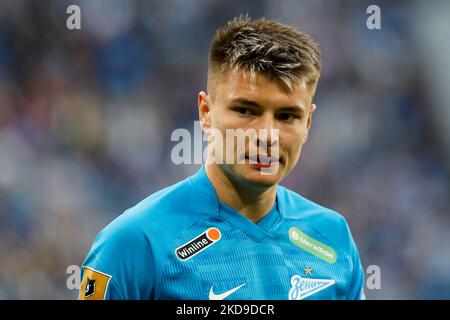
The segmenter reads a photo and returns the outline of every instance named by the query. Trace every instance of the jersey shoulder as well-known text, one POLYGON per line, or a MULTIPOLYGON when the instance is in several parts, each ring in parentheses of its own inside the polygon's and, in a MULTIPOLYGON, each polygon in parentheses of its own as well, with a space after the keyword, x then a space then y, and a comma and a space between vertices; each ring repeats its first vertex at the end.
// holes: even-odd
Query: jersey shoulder
POLYGON ((204 207, 199 195, 192 186, 189 177, 177 183, 152 194, 134 206, 128 209, 115 219, 100 232, 97 238, 102 237, 112 238, 116 237, 128 239, 128 241, 137 240, 148 242, 156 237, 160 247, 166 247, 170 245, 178 234, 190 226, 211 216, 211 211, 204 207))
POLYGON ((83 265, 112 276, 111 281, 120 293, 121 298, 129 299, 147 297, 151 296, 153 285, 157 284, 168 256, 173 249, 174 244, 183 231, 194 225, 211 217, 211 210, 204 209, 204 204, 199 198, 201 197, 192 186, 189 177, 176 184, 154 193, 124 212, 105 227, 98 233, 86 258, 83 265))
POLYGON ((280 186, 278 193, 282 200, 284 214, 286 219, 299 220, 306 223, 334 243, 339 245, 339 247, 345 251, 350 252, 353 250, 354 243, 349 226, 344 216, 333 210, 320 205, 285 187, 280 186))

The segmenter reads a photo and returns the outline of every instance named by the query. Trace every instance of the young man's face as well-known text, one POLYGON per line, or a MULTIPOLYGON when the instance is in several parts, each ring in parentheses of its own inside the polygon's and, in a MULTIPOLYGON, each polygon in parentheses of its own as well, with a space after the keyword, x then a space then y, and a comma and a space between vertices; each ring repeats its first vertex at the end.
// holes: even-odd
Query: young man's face
POLYGON ((232 163, 216 164, 232 181, 248 187, 265 188, 275 185, 291 171, 299 159, 302 145, 306 141, 311 123, 312 116, 315 106, 311 105, 312 94, 308 89, 296 86, 293 90, 289 90, 279 82, 272 80, 260 73, 252 77, 248 71, 233 72, 229 71, 228 74, 215 76, 208 95, 203 92, 199 92, 199 110, 203 128, 219 130, 225 139, 227 129, 238 129, 247 130, 252 129, 259 133, 261 129, 266 130, 267 135, 253 140, 253 148, 249 147, 248 139, 243 148, 236 143, 233 149, 236 159, 246 159, 245 164, 232 163), (267 156, 272 156, 272 162, 270 168, 258 163, 249 163, 249 156, 256 158, 267 156), (272 129, 278 129, 278 137, 271 136, 272 129), (278 156, 274 157, 274 149, 278 147, 278 156))

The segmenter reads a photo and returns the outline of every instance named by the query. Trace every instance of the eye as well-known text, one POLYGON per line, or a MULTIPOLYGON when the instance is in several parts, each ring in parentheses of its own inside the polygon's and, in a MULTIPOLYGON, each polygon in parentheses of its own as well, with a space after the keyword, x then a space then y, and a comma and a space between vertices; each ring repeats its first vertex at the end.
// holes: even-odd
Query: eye
POLYGON ((235 107, 234 110, 240 114, 243 115, 255 115, 255 112, 252 110, 246 107, 235 107))
POLYGON ((277 118, 282 121, 291 122, 297 119, 299 119, 299 116, 297 114, 287 113, 282 113, 278 115, 277 118))

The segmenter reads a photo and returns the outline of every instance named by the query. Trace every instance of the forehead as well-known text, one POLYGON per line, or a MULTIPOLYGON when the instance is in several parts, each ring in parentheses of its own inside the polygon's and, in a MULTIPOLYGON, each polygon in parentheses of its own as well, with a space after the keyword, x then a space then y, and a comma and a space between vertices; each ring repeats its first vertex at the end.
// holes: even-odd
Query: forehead
POLYGON ((294 105, 298 105, 305 107, 311 103, 312 96, 309 90, 300 86, 294 86, 291 90, 280 81, 269 77, 260 73, 253 73, 241 71, 229 71, 220 76, 216 84, 216 97, 224 103, 230 102, 237 99, 244 98, 248 100, 254 101, 261 105, 269 107, 278 107, 294 105))

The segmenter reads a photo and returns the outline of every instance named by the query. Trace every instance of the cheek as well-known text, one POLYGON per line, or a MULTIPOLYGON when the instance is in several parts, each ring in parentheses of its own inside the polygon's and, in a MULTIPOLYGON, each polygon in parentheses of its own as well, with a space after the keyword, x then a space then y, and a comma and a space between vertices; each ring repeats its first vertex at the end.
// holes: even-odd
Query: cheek
POLYGON ((223 108, 217 107, 212 113, 212 122, 213 126, 221 131, 225 131, 225 129, 232 128, 236 127, 236 122, 233 118, 231 113, 227 110, 223 108))
POLYGON ((212 127, 222 132, 224 132, 225 128, 227 128, 227 124, 226 120, 221 117, 219 112, 216 112, 212 114, 212 120, 211 118, 212 127))
POLYGON ((302 145, 305 141, 307 133, 306 127, 304 126, 295 129, 287 130, 281 133, 280 139, 280 143, 286 147, 288 149, 292 151, 289 153, 295 153, 300 150, 302 145))

